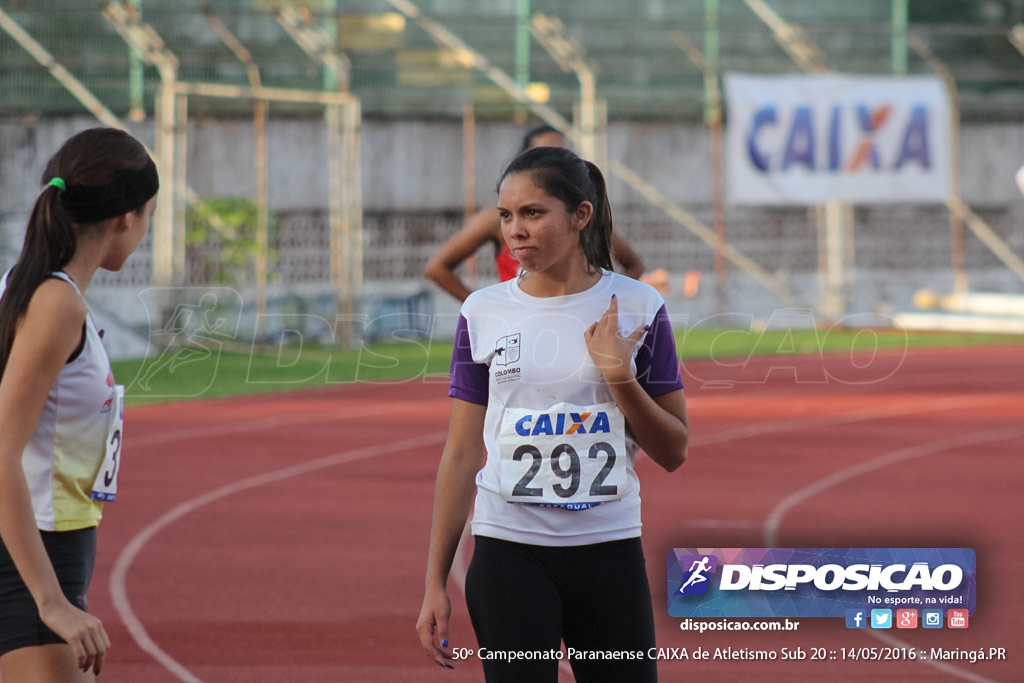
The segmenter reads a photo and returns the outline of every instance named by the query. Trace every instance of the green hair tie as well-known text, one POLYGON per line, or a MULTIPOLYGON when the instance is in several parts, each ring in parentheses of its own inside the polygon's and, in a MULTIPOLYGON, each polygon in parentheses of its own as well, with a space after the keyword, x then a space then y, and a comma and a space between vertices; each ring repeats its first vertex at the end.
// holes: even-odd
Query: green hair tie
POLYGON ((47 187, 52 186, 57 187, 60 193, 66 191, 66 184, 64 180, 59 177, 54 177, 47 183, 47 187))

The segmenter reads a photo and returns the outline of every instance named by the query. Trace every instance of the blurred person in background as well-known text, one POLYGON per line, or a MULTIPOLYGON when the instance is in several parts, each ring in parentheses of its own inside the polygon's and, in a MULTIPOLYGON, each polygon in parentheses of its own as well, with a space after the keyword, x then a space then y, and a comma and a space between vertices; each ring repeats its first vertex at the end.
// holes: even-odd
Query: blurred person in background
MULTIPOLYGON (((461 302, 465 301, 471 290, 456 273, 457 268, 486 244, 493 244, 495 252, 495 262, 499 281, 508 281, 519 273, 519 262, 509 250, 501 235, 500 217, 496 208, 491 206, 475 214, 462 229, 450 238, 428 262, 424 269, 424 275, 461 302)), ((645 269, 642 259, 622 237, 612 233, 612 255, 624 274, 635 279, 639 278, 645 269)), ((569 148, 568 140, 562 133, 548 125, 542 125, 528 130, 522 141, 520 152, 537 147, 547 146, 569 148)))

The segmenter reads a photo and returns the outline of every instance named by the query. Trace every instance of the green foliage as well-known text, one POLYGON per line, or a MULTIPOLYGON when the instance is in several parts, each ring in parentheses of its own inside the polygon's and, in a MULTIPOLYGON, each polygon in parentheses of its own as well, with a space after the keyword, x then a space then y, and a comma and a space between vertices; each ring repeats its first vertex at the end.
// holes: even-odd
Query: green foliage
MULTIPOLYGON (((260 252, 260 246, 257 237, 259 210, 253 201, 247 197, 215 197, 202 200, 191 206, 186 211, 186 247, 190 249, 189 260, 192 267, 201 269, 204 273, 203 281, 211 283, 239 285, 252 280, 253 265, 260 252)), ((271 212, 267 217, 268 231, 268 241, 280 232, 280 220, 271 212)), ((266 251, 268 273, 272 272, 271 266, 278 257, 278 252, 268 247, 266 251)))

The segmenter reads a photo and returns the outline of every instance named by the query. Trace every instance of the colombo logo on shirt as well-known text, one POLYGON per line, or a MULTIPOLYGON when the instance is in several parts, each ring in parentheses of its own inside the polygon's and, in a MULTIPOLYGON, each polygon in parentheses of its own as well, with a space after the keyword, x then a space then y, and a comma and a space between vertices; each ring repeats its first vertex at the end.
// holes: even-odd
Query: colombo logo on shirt
POLYGON ((495 344, 495 364, 503 366, 518 362, 520 358, 521 340, 521 333, 516 333, 498 339, 495 344))
POLYGON ((521 333, 515 333, 500 338, 495 342, 494 357, 494 365, 507 368, 493 372, 495 380, 499 384, 511 381, 517 381, 521 379, 519 367, 506 367, 517 362, 521 359, 521 333))

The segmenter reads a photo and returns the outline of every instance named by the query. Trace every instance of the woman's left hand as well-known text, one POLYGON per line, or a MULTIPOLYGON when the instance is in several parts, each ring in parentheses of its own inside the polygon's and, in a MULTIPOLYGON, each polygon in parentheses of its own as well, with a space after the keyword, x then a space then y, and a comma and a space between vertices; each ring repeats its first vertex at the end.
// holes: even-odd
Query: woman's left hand
POLYGON ((638 326, 629 336, 624 337, 619 330, 617 297, 613 295, 609 306, 599 320, 588 327, 584 335, 590 356, 607 383, 611 384, 629 381, 633 377, 630 365, 634 349, 647 330, 647 325, 638 326))

